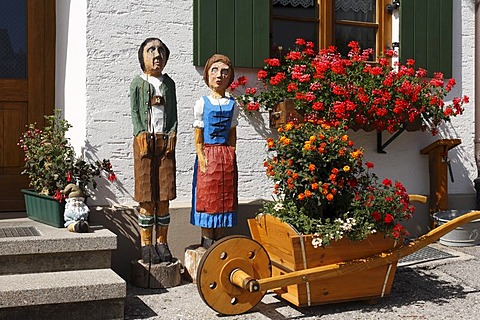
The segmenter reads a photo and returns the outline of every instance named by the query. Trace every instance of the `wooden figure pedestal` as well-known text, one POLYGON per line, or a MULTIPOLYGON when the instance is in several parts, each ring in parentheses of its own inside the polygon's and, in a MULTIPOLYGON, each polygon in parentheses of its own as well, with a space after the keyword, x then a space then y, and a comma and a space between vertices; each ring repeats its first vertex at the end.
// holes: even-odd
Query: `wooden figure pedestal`
POLYGON ((181 284, 181 264, 179 260, 173 257, 173 261, 169 263, 164 262, 157 264, 151 264, 145 263, 141 260, 135 261, 136 260, 131 261, 131 283, 135 286, 143 288, 157 289, 160 288, 167 288, 177 286, 181 284))
POLYGON ((185 249, 184 265, 185 271, 185 276, 191 281, 195 284, 197 277, 198 267, 201 260, 206 251, 206 249, 199 245, 192 245, 185 249))

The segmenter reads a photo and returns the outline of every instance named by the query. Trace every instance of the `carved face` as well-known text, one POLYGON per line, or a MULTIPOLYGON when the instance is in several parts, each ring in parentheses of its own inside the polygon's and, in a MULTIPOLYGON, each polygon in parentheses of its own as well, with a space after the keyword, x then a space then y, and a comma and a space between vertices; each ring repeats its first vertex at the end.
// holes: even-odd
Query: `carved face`
POLYGON ((149 75, 156 76, 160 76, 165 66, 167 57, 166 56, 166 49, 163 44, 159 40, 154 40, 147 43, 143 50, 143 54, 145 67, 144 73, 149 75))
POLYGON ((229 81, 231 70, 228 65, 224 63, 219 61, 212 64, 208 72, 209 82, 209 86, 212 90, 217 91, 225 91, 229 85, 229 81))

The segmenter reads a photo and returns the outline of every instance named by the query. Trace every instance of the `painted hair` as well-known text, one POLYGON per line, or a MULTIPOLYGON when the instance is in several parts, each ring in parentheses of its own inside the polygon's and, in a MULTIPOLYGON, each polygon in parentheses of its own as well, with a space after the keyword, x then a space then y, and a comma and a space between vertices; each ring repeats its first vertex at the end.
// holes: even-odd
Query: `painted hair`
POLYGON ((138 52, 138 60, 139 60, 142 71, 145 71, 145 66, 143 53, 145 46, 150 42, 158 40, 165 48, 166 52, 166 59, 165 63, 167 62, 170 54, 170 50, 168 48, 159 38, 151 37, 146 39, 145 39, 140 46, 138 52))
POLYGON ((234 69, 232 63, 228 57, 224 55, 220 54, 214 54, 206 61, 204 71, 203 78, 208 87, 209 85, 210 87, 208 79, 208 72, 212 65, 217 62, 222 62, 226 64, 229 68, 231 71, 230 76, 228 80, 228 87, 233 82, 234 78, 234 69))

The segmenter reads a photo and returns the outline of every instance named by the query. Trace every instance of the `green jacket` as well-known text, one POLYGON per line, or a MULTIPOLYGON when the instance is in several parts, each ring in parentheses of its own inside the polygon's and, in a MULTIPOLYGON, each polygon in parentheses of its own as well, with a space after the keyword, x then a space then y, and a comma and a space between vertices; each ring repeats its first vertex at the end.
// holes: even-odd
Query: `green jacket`
MULTIPOLYGON (((131 114, 133 125, 133 135, 136 136, 140 133, 148 130, 148 111, 150 100, 154 95, 155 90, 151 84, 138 75, 132 80, 130 87, 130 96, 131 114)), ((177 124, 178 120, 177 115, 177 105, 175 83, 167 74, 164 74, 162 84, 160 88, 162 95, 165 99, 165 118, 163 132, 168 134, 173 132, 177 133, 177 124)))

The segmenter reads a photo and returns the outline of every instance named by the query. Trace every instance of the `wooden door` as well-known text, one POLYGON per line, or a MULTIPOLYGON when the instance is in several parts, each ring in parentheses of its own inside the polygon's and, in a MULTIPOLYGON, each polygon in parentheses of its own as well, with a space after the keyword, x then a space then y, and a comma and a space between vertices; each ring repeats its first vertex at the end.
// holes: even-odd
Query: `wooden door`
POLYGON ((55 60, 55 0, 16 0, 0 2, 0 212, 11 211, 24 211, 24 205, 23 195, 20 190, 28 186, 28 179, 21 175, 23 164, 23 154, 17 144, 21 134, 25 129, 25 125, 35 122, 43 124, 45 114, 52 114, 54 108, 55 60))

